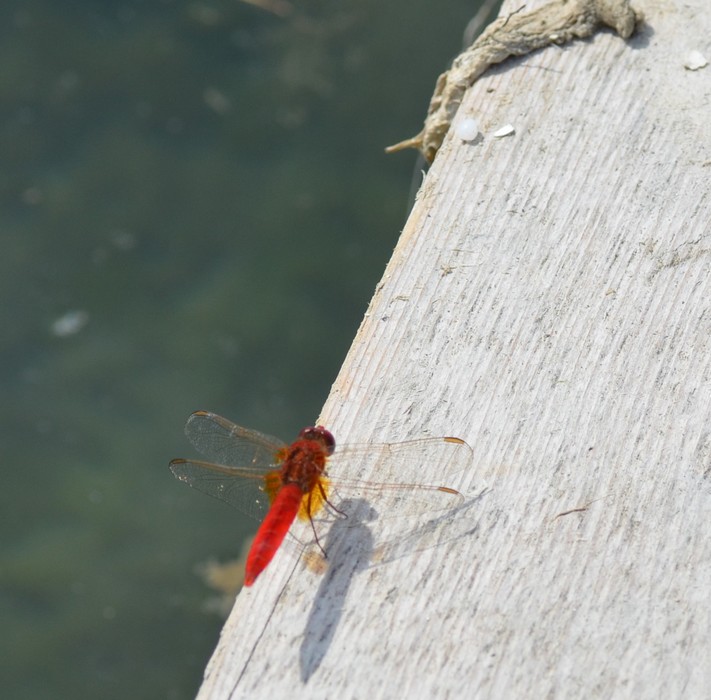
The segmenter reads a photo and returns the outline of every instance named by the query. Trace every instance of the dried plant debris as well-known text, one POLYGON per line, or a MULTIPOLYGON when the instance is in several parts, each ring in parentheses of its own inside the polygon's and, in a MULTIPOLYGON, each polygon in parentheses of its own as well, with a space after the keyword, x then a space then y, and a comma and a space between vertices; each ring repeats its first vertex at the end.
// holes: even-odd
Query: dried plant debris
POLYGON ((520 56, 552 44, 561 44, 576 38, 587 38, 604 26, 611 27, 623 38, 630 37, 640 16, 630 7, 629 0, 555 0, 529 12, 524 12, 525 6, 508 16, 499 18, 489 25, 473 44, 455 59, 450 70, 439 76, 429 107, 423 130, 418 135, 387 148, 388 153, 410 148, 418 148, 428 161, 432 162, 447 132, 466 91, 489 67, 511 56, 520 56))

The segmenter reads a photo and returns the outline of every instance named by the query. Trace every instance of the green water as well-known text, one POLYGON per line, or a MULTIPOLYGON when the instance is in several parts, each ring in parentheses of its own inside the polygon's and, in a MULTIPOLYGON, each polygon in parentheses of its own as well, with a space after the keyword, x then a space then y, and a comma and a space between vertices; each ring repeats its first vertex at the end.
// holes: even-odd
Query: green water
POLYGON ((287 439, 317 416, 405 220, 415 155, 384 156, 383 146, 418 132, 435 78, 456 51, 477 1, 293 2, 294 12, 283 18, 236 0, 108 2, 31 0, 2 3, 0 11, 0 388, 0 457, 2 520, 0 561, 1 689, 6 698, 193 698, 223 621, 204 607, 211 594, 194 571, 198 561, 234 558, 257 523, 175 481, 166 467, 170 457, 194 455, 181 430, 189 412, 203 407, 287 439))

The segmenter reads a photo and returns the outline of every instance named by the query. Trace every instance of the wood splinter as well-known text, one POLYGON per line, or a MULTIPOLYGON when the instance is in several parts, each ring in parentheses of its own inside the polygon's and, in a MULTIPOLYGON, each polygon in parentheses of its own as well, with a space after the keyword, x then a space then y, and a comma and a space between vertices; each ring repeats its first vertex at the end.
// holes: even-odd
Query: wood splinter
POLYGON ((446 135, 467 89, 492 65, 500 62, 511 56, 520 56, 552 44, 562 44, 575 38, 587 38, 602 27, 612 27, 623 39, 631 36, 641 16, 632 9, 628 0, 554 0, 549 3, 527 13, 519 11, 500 17, 487 27, 472 45, 455 59, 450 70, 443 73, 438 78, 422 131, 417 135, 386 148, 387 154, 412 147, 420 150, 428 162, 432 162, 446 135))

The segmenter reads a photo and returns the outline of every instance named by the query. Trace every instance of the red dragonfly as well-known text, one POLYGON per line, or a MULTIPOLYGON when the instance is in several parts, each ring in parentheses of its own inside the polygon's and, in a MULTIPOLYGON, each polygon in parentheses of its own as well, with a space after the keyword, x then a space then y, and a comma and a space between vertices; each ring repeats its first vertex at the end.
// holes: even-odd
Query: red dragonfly
POLYGON ((379 500, 391 503, 403 514, 412 514, 434 509, 451 508, 463 502, 463 495, 449 487, 418 484, 380 483, 330 477, 325 467, 366 458, 396 470, 405 463, 424 463, 437 459, 446 459, 449 473, 452 466, 463 469, 471 457, 471 448, 462 439, 450 437, 427 438, 394 444, 347 446, 336 451, 333 435, 322 426, 304 428, 290 446, 272 436, 237 425, 213 413, 199 410, 190 416, 185 427, 186 436, 200 452, 216 462, 176 459, 170 462, 171 471, 178 479, 203 492, 236 506, 250 515, 264 518, 247 557, 244 585, 250 586, 271 561, 297 516, 311 523, 317 545, 321 547, 313 517, 326 508, 341 516, 346 516, 331 501, 337 491, 339 497, 377 494, 379 500))

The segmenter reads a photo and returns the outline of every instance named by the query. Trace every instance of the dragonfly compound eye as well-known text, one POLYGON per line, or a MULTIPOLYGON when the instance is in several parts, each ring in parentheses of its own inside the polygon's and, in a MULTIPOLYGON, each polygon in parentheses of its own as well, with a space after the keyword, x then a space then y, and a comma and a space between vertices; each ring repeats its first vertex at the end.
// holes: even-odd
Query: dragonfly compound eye
POLYGON ((332 455, 335 449, 335 439, 332 434, 332 433, 322 426, 317 426, 315 427, 308 427, 301 430, 299 434, 300 439, 312 440, 321 444, 324 448, 328 455, 332 455))

